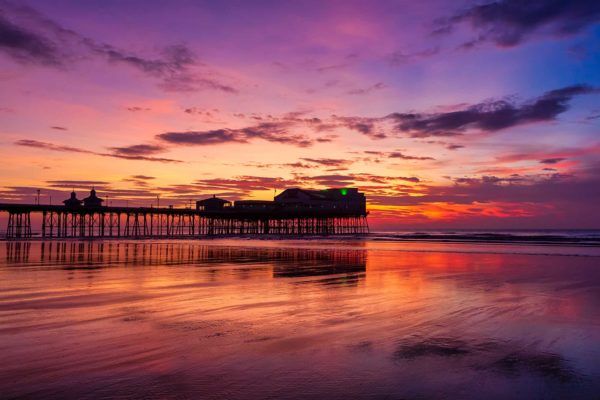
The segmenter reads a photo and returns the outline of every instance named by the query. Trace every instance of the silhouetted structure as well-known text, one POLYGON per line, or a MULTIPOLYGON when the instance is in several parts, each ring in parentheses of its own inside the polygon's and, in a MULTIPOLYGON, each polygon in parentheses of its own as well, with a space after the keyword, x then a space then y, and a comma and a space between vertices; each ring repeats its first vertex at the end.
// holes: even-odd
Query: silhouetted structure
POLYGON ((286 207, 330 210, 344 210, 362 212, 366 212, 366 197, 355 188, 333 188, 322 190, 311 190, 296 188, 291 189, 287 189, 275 197, 275 203, 281 204, 286 207))
POLYGON ((232 202, 219 198, 217 198, 214 194, 213 197, 202 200, 196 202, 196 209, 200 211, 219 211, 225 209, 223 208, 231 207, 232 202))
POLYGON ((196 209, 185 208, 125 207, 102 207, 102 200, 92 188, 89 197, 85 198, 83 207, 73 191, 70 199, 63 201, 64 205, 16 204, 0 204, 0 211, 9 212, 6 238, 32 238, 31 213, 41 213, 41 236, 46 238, 85 237, 132 237, 136 238, 157 237, 195 237, 225 235, 329 235, 360 234, 368 232, 366 201, 364 195, 354 188, 318 190, 289 189, 276 196, 274 201, 241 200, 233 203, 215 196, 197 202, 196 209))
POLYGON ((101 207, 104 200, 98 197, 97 198, 96 192, 94 188, 90 191, 90 196, 87 197, 83 199, 84 206, 87 207, 101 207))
POLYGON ((234 203, 235 209, 242 210, 273 210, 277 207, 274 201, 254 200, 239 200, 234 203))
POLYGON ((76 208, 81 206, 82 202, 82 200, 77 199, 75 191, 72 191, 69 199, 64 200, 63 203, 66 207, 72 208, 76 208))

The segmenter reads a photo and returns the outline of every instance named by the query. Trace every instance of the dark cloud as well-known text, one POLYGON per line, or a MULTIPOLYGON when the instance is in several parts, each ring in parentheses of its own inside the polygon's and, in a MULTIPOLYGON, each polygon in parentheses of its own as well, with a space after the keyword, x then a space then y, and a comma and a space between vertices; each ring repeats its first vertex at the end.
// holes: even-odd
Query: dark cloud
POLYGON ((596 111, 586 117, 585 120, 588 121, 592 121, 598 119, 600 119, 600 112, 596 111))
POLYGON ((88 38, 84 42, 92 52, 107 59, 110 63, 119 63, 131 66, 147 74, 161 79, 161 87, 166 90, 173 91, 193 91, 200 88, 207 89, 213 89, 231 93, 237 92, 233 87, 220 83, 212 79, 200 76, 189 69, 197 64, 196 60, 192 50, 183 45, 172 45, 165 48, 162 52, 161 57, 152 59, 141 57, 125 50, 118 49, 111 45, 104 43, 98 43, 88 38))
POLYGON ((315 70, 318 72, 325 72, 338 70, 343 69, 348 67, 352 64, 350 63, 341 63, 337 64, 334 64, 318 67, 315 70))
POLYGON ((449 144, 445 147, 449 150, 456 150, 466 147, 463 145, 453 144, 449 144))
POLYGON ((261 139, 271 142, 288 144, 300 147, 307 147, 313 144, 313 141, 307 136, 290 132, 294 124, 287 122, 265 122, 257 125, 241 128, 234 129, 228 128, 215 130, 203 131, 168 132, 157 135, 157 138, 164 141, 172 144, 185 145, 211 145, 225 143, 246 143, 254 139, 261 139))
POLYGON ((286 188, 295 187, 313 188, 318 187, 342 187, 355 186, 372 189, 378 186, 384 188, 402 186, 401 182, 419 183, 421 181, 416 177, 388 176, 377 175, 365 173, 359 174, 331 174, 315 175, 311 176, 302 174, 294 174, 293 179, 287 179, 274 177, 256 176, 245 175, 232 178, 209 178, 196 180, 192 184, 195 190, 210 193, 217 191, 226 191, 236 193, 239 195, 248 193, 259 190, 281 190, 286 188))
POLYGON ((135 106, 125 108, 129 111, 134 112, 146 111, 150 111, 152 109, 143 107, 135 106))
POLYGON ((530 1, 514 0, 500 0, 472 6, 441 22, 437 30, 438 33, 447 33, 460 24, 468 24, 477 32, 477 38, 464 44, 463 47, 468 48, 483 42, 492 42, 501 47, 513 47, 523 42, 536 33, 543 32, 561 37, 578 33, 590 26, 598 23, 600 19, 600 3, 596 0, 534 0, 530 1))
MULTIPOLYGON (((282 168, 303 169, 311 169, 316 167, 312 164, 299 162, 289 163, 258 163, 254 162, 252 163, 246 163, 241 165, 244 167, 252 167, 264 169, 277 168, 282 168)), ((226 165, 239 166, 239 164, 228 164, 226 165)))
POLYGON ((548 158, 546 159, 540 160, 540 163, 545 164, 555 164, 565 160, 565 158, 548 158))
POLYGON ((303 177, 302 180, 308 182, 312 184, 329 187, 333 187, 348 186, 354 183, 355 179, 355 176, 350 174, 349 175, 335 174, 330 174, 326 175, 320 175, 307 177, 303 177))
POLYGON ((425 156, 414 156, 406 155, 401 152, 396 151, 388 154, 389 159, 390 158, 394 158, 408 160, 434 160, 434 158, 425 156))
POLYGON ((132 183, 138 187, 146 187, 150 186, 150 181, 154 179, 155 179, 155 177, 143 175, 133 175, 131 176, 123 179, 123 181, 132 183))
POLYGON ((240 194, 232 191, 202 191, 198 185, 190 184, 183 184, 164 187, 152 187, 139 183, 145 183, 144 179, 132 181, 137 187, 133 188, 112 188, 109 182, 101 181, 71 180, 64 180, 60 181, 50 181, 41 186, 34 187, 28 186, 18 186, 0 187, 0 197, 6 202, 34 202, 37 194, 37 189, 41 189, 41 204, 49 204, 51 196, 53 205, 69 197, 69 192, 74 189, 81 195, 86 195, 88 190, 94 187, 102 198, 110 197, 111 205, 145 206, 156 205, 156 195, 160 192, 160 202, 165 205, 188 206, 189 200, 205 197, 214 194, 234 199, 240 194))
POLYGON ((128 156, 149 155, 155 154, 166 151, 166 148, 164 146, 147 144, 141 144, 137 145, 134 145, 122 147, 112 147, 108 148, 115 154, 128 156))
POLYGON ((109 157, 119 158, 124 159, 138 161, 146 161, 166 163, 181 163, 184 161, 174 159, 159 157, 154 157, 138 155, 113 154, 109 153, 93 153, 100 156, 109 157))
POLYGON ((383 139, 388 136, 382 130, 378 129, 377 122, 381 121, 381 118, 359 117, 343 116, 339 116, 333 115, 332 118, 339 125, 358 132, 367 136, 373 139, 383 139))
POLYGON ((6 19, 3 14, 3 10, 0 10, 0 49, 19 62, 26 63, 31 63, 49 66, 59 66, 63 64, 63 55, 59 47, 50 40, 38 34, 33 31, 19 26, 6 19))
POLYGON ((235 142, 242 143, 247 142, 247 139, 234 130, 226 129, 217 129, 219 130, 199 131, 168 132, 157 135, 157 138, 172 144, 185 145, 210 145, 235 142))
POLYGON ((194 187, 198 190, 202 190, 210 192, 218 191, 219 190, 230 191, 241 194, 249 193, 249 191, 283 189, 298 186, 298 182, 299 181, 273 177, 251 176, 239 176, 231 179, 217 178, 213 178, 201 179, 194 181, 194 187))
POLYGON ((83 149, 66 145, 56 145, 51 143, 34 140, 26 139, 22 139, 15 142, 16 145, 21 146, 30 147, 49 150, 54 151, 63 152, 67 152, 84 153, 93 154, 93 152, 88 150, 83 149))
POLYGON ((333 139, 337 137, 338 136, 334 136, 330 137, 324 137, 316 138, 315 141, 321 143, 329 143, 333 141, 333 139))
POLYGON ((362 152, 365 154, 371 156, 400 159, 409 160, 419 160, 423 161, 428 160, 436 160, 432 157, 426 156, 417 156, 407 155, 400 151, 384 152, 386 151, 375 151, 367 150, 362 152))
POLYGON ((371 201, 378 204, 411 206, 437 203, 464 204, 489 203, 493 202, 521 204, 544 204, 577 203, 595 204, 600 197, 600 183, 596 177, 579 179, 575 177, 558 174, 545 174, 538 176, 512 176, 504 177, 490 176, 452 179, 455 183, 451 185, 433 186, 425 186, 420 188, 419 196, 409 195, 375 195, 370 197, 371 201))
POLYGON ((412 113, 397 113, 391 114, 387 117, 395 122, 396 132, 407 133, 412 137, 453 136, 461 134, 468 129, 473 128, 488 132, 492 132, 532 122, 551 121, 567 110, 569 101, 575 96, 597 92, 595 88, 585 85, 575 85, 547 92, 541 96, 523 104, 516 104, 508 100, 494 100, 473 105, 463 110, 428 114, 412 113))
POLYGON ((317 164, 329 167, 342 167, 346 166, 351 163, 351 160, 341 159, 319 158, 301 158, 301 160, 305 161, 310 163, 317 164))
POLYGON ((384 89, 388 86, 381 82, 379 82, 375 84, 365 88, 354 89, 347 92, 347 94, 354 95, 362 95, 370 93, 374 91, 376 91, 384 89))
POLYGON ((388 188, 397 186, 399 182, 404 182, 419 183, 420 179, 416 177, 392 176, 386 176, 364 173, 359 173, 357 174, 340 174, 322 175, 310 176, 296 175, 297 181, 305 185, 317 185, 333 187, 340 186, 348 186, 355 185, 364 187, 365 183, 371 186, 374 184, 379 184, 383 185, 382 188, 388 188))
MULTIPOLYGON (((66 145, 58 145, 51 143, 27 139, 23 139, 15 142, 14 144, 20 146, 42 149, 59 152, 83 153, 105 157, 111 157, 124 159, 169 163, 180 163, 183 161, 167 158, 153 157, 137 154, 131 154, 115 152, 111 153, 102 153, 66 145)), ((143 147, 147 145, 139 145, 143 147)))
POLYGON ((93 187, 102 187, 110 183, 105 181, 91 180, 51 180, 46 182, 49 187, 58 188, 72 188, 93 187))
POLYGON ((198 68, 206 66, 199 64, 191 49, 183 44, 167 46, 156 57, 146 57, 91 38, 66 28, 42 15, 30 7, 3 2, 0 11, 0 50, 19 62, 55 67, 66 67, 76 61, 89 57, 101 58, 112 64, 120 64, 129 66, 149 76, 159 80, 159 86, 168 91, 193 91, 203 89, 211 89, 236 94, 236 89, 220 82, 209 73, 201 73, 198 68))
MULTIPOLYGON (((196 107, 191 107, 189 108, 185 108, 184 111, 186 114, 195 115, 199 115, 205 117, 211 118, 213 117, 220 112, 220 110, 216 108, 210 109, 204 109, 196 107)), ((243 114, 234 114, 234 116, 243 118, 243 114)))
POLYGON ((51 126, 51 129, 56 130, 64 131, 69 130, 65 127, 59 126, 51 126))
POLYGON ((440 49, 437 47, 432 48, 410 53, 409 52, 397 51, 392 53, 387 56, 387 60, 390 65, 394 66, 398 66, 417 61, 427 58, 431 57, 439 53, 440 49))

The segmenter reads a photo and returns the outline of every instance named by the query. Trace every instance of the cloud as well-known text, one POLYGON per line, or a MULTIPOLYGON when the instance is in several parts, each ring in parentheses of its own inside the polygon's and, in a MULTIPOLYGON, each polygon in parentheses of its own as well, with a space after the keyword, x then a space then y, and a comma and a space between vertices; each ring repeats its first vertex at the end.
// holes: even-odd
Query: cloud
POLYGON ((260 124, 241 128, 228 128, 205 131, 168 132, 157 135, 157 139, 162 140, 171 144, 184 145, 212 145, 226 143, 246 143, 254 139, 261 139, 271 142, 288 144, 300 147, 307 147, 313 145, 313 140, 305 135, 299 134, 295 134, 290 131, 294 124, 290 122, 265 122, 260 124))
POLYGON ((407 155, 400 151, 384 152, 386 151, 375 151, 367 150, 362 152, 367 155, 372 156, 391 158, 409 160, 423 160, 421 161, 430 160, 436 160, 432 157, 426 156, 415 156, 407 155))
POLYGON ((356 185, 362 187, 373 187, 373 184, 378 184, 382 185, 381 188, 392 188, 398 186, 399 182, 404 182, 419 183, 420 179, 417 177, 393 176, 387 176, 365 173, 358 173, 356 174, 343 174, 317 175, 315 176, 295 175, 297 182, 305 186, 317 185, 329 187, 350 186, 356 185))
MULTIPOLYGON (((137 154, 128 154, 125 152, 102 153, 66 145, 58 145, 51 143, 27 139, 22 139, 14 142, 14 144, 20 146, 42 149, 59 152, 66 152, 90 154, 105 157, 121 158, 122 159, 147 161, 169 163, 180 163, 183 161, 167 158, 153 157, 137 154)), ((138 145, 142 147, 147 145, 138 145)), ((128 148, 119 148, 123 150, 128 148)), ((135 145, 130 147, 136 147, 135 145)))
POLYGON ((211 89, 236 94, 236 89, 215 79, 213 73, 200 72, 198 67, 206 67, 198 63, 192 50, 184 44, 167 45, 156 57, 146 57, 101 41, 96 40, 66 28, 42 15, 32 8, 25 6, 16 6, 8 2, 2 2, 3 10, 0 10, 0 50, 19 63, 34 64, 52 67, 66 67, 75 62, 85 58, 94 57, 104 59, 110 64, 120 64, 132 67, 151 77, 158 79, 160 87, 168 91, 194 91, 202 89, 211 89))
POLYGON ((122 147, 111 147, 109 148, 114 154, 127 156, 150 155, 166 151, 166 147, 158 145, 142 144, 138 145, 134 145, 122 147))
POLYGON ((156 178, 152 176, 140 175, 133 175, 131 176, 123 179, 123 181, 132 183, 138 187, 146 187, 150 186, 150 181, 155 179, 156 178))
POLYGON ((414 156, 406 155, 401 152, 396 151, 394 152, 388 153, 388 157, 391 158, 395 158, 407 160, 434 160, 434 158, 426 156, 414 156))
POLYGON ((341 63, 337 64, 334 64, 318 67, 315 70, 318 72, 323 72, 334 71, 342 69, 349 67, 352 63, 341 63))
POLYGON ((54 130, 67 131, 68 129, 68 128, 60 126, 51 126, 50 128, 54 130))
POLYGON ((104 181, 92 180, 51 180, 46 182, 49 187, 58 188, 69 188, 94 187, 101 187, 105 185, 109 185, 109 182, 104 181))
POLYGON ((463 48, 469 48, 483 42, 491 42, 501 47, 514 47, 529 39, 536 33, 546 34, 561 37, 577 34, 592 25, 598 23, 600 16, 600 3, 595 0, 537 0, 533 1, 511 0, 500 0, 472 6, 440 22, 437 33, 447 33, 457 26, 467 23, 476 33, 478 37, 464 44, 463 48))
POLYGON ((528 123, 555 120, 558 115, 568 110, 570 101, 573 97, 585 94, 596 93, 598 90, 590 86, 584 85, 575 85, 547 92, 539 97, 522 104, 516 104, 508 100, 495 100, 479 103, 462 110, 429 114, 413 113, 397 113, 391 114, 387 117, 395 122, 396 131, 402 133, 408 133, 411 137, 450 136, 460 135, 465 131, 472 128, 479 129, 483 131, 492 132, 528 123))
POLYGON ((68 152, 83 153, 94 154, 94 152, 87 150, 79 148, 66 145, 56 145, 51 143, 34 140, 26 139, 22 139, 15 142, 16 145, 21 146, 43 149, 60 152, 68 152))
POLYGON ((329 167, 344 167, 351 163, 351 160, 343 159, 318 158, 301 158, 303 161, 315 164, 317 164, 329 167))
POLYGON ((427 49, 410 53, 409 52, 397 51, 390 54, 386 57, 388 63, 393 66, 399 66, 431 57, 439 53, 440 50, 439 47, 434 47, 427 49))
POLYGON ((367 136, 373 139, 383 139, 387 137, 386 133, 377 127, 377 123, 382 120, 379 118, 362 117, 344 116, 339 116, 333 115, 332 118, 339 125, 358 132, 367 136))
POLYGON ((384 89, 388 86, 381 82, 379 82, 366 88, 354 89, 347 92, 347 94, 352 95, 362 95, 370 93, 374 91, 376 91, 384 89))
MULTIPOLYGON (((294 127, 308 129, 314 132, 329 132, 345 128, 359 133, 375 140, 385 139, 390 137, 407 136, 414 138, 441 137, 451 137, 464 134, 467 130, 476 129, 486 132, 493 132, 530 123, 552 121, 569 109, 569 103, 575 96, 598 93, 598 89, 589 85, 579 84, 550 91, 524 102, 518 103, 510 98, 483 101, 472 105, 463 103, 450 106, 437 106, 430 112, 397 112, 379 117, 332 115, 327 119, 305 116, 309 111, 287 113, 279 117, 268 115, 248 114, 249 118, 262 122, 258 125, 239 129, 226 128, 218 130, 167 133, 161 138, 168 141, 188 143, 209 144, 224 142, 248 142, 251 137, 260 137, 266 140, 296 143, 305 147, 315 142, 330 142, 334 136, 329 136, 309 139, 301 135, 290 139, 289 130, 294 127), (277 136, 267 134, 270 132, 280 132, 277 136)), ((433 140, 450 150, 457 150, 466 146, 433 140)))
POLYGON ((600 199, 600 184, 597 177, 578 179, 574 177, 554 173, 535 176, 511 176, 505 177, 489 176, 453 179, 454 184, 437 186, 422 186, 418 196, 413 195, 371 196, 370 200, 378 204, 412 206, 440 203, 455 204, 467 204, 501 202, 519 204, 551 203, 556 204, 563 202, 578 203, 595 203, 596 199, 600 199))
MULTIPOLYGON (((336 136, 331 134, 318 137, 296 132, 308 130, 314 133, 329 132, 345 128, 359 133, 375 140, 385 139, 389 137, 407 136, 415 138, 458 136, 472 129, 488 132, 493 132, 529 123, 552 121, 569 109, 569 103, 575 96, 597 93, 599 89, 586 85, 574 85, 546 92, 521 104, 510 99, 490 100, 471 105, 465 104, 454 105, 450 107, 438 107, 432 112, 392 113, 382 117, 372 117, 332 115, 327 118, 319 118, 306 115, 311 111, 296 111, 277 116, 252 113, 237 116, 242 119, 250 119, 259 123, 240 128, 226 128, 207 130, 174 131, 157 134, 157 139, 170 144, 179 145, 213 145, 227 143, 248 143, 256 139, 302 147, 309 147, 316 143, 331 142, 336 136)), ((395 152, 387 157, 409 160, 431 160, 433 157, 418 157, 395 152)), ((436 142, 442 144, 449 150, 463 149, 465 145, 436 142)), ((204 112, 194 108, 189 108, 184 111, 191 114, 204 112)))
POLYGON ((96 54, 105 58, 112 63, 119 63, 131 66, 149 75, 161 79, 161 87, 166 90, 171 91, 194 91, 200 88, 207 89, 213 89, 230 93, 238 92, 233 87, 225 85, 207 77, 202 77, 190 70, 190 67, 197 65, 196 59, 191 49, 181 44, 168 46, 164 48, 160 57, 152 59, 141 57, 130 52, 115 48, 114 46, 104 43, 98 43, 90 39, 86 39, 85 42, 89 50, 96 54))
POLYGON ((274 177, 250 176, 238 176, 238 177, 226 179, 227 178, 213 178, 201 179, 194 181, 193 185, 198 190, 203 190, 209 192, 213 192, 217 190, 221 190, 230 191, 241 194, 246 194, 252 191, 259 191, 290 188, 289 187, 298 187, 298 182, 299 181, 274 177))
POLYGON ((547 158, 539 161, 541 162, 539 163, 546 164, 555 164, 560 162, 566 160, 566 158, 547 158))
POLYGON ((537 147, 525 152, 501 154, 495 157, 497 163, 509 163, 525 161, 538 161, 543 164, 553 164, 568 159, 580 159, 591 158, 596 159, 600 153, 600 143, 593 144, 589 144, 585 147, 563 148, 554 149, 550 150, 537 147))
POLYGON ((59 66, 63 64, 63 55, 57 45, 50 40, 32 31, 17 25, 8 20, 0 13, 0 49, 17 61, 23 63, 31 63, 48 66, 59 66))
POLYGON ((226 129, 217 129, 219 130, 199 131, 169 132, 156 135, 156 137, 171 144, 184 145, 210 145, 235 142, 242 143, 247 142, 247 139, 234 130, 226 129))

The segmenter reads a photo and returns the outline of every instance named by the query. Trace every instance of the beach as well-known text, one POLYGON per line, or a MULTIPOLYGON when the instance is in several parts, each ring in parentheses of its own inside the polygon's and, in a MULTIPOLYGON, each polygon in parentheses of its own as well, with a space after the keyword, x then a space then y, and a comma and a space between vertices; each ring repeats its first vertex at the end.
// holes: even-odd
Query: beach
POLYGON ((508 399, 594 399, 600 390, 600 249, 596 246, 540 243, 456 242, 421 240, 393 240, 385 236, 312 240, 263 240, 249 239, 110 241, 11 241, 0 243, 0 391, 2 399, 33 398, 294 399, 298 398, 359 399, 508 399))

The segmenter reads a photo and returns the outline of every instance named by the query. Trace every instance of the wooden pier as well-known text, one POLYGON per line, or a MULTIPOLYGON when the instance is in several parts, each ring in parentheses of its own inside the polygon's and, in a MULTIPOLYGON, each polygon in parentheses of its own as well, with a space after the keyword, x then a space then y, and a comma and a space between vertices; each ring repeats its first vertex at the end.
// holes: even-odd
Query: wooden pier
POLYGON ((46 238, 185 238, 216 236, 270 235, 278 236, 339 235, 351 235, 368 233, 367 213, 347 210, 291 209, 261 210, 225 209, 217 211, 209 211, 186 208, 118 207, 84 207, 72 208, 60 205, 14 204, 0 202, 0 212, 8 213, 6 232, 6 239, 25 239, 36 237, 37 230, 32 228, 34 223, 39 224, 39 237, 46 238))

